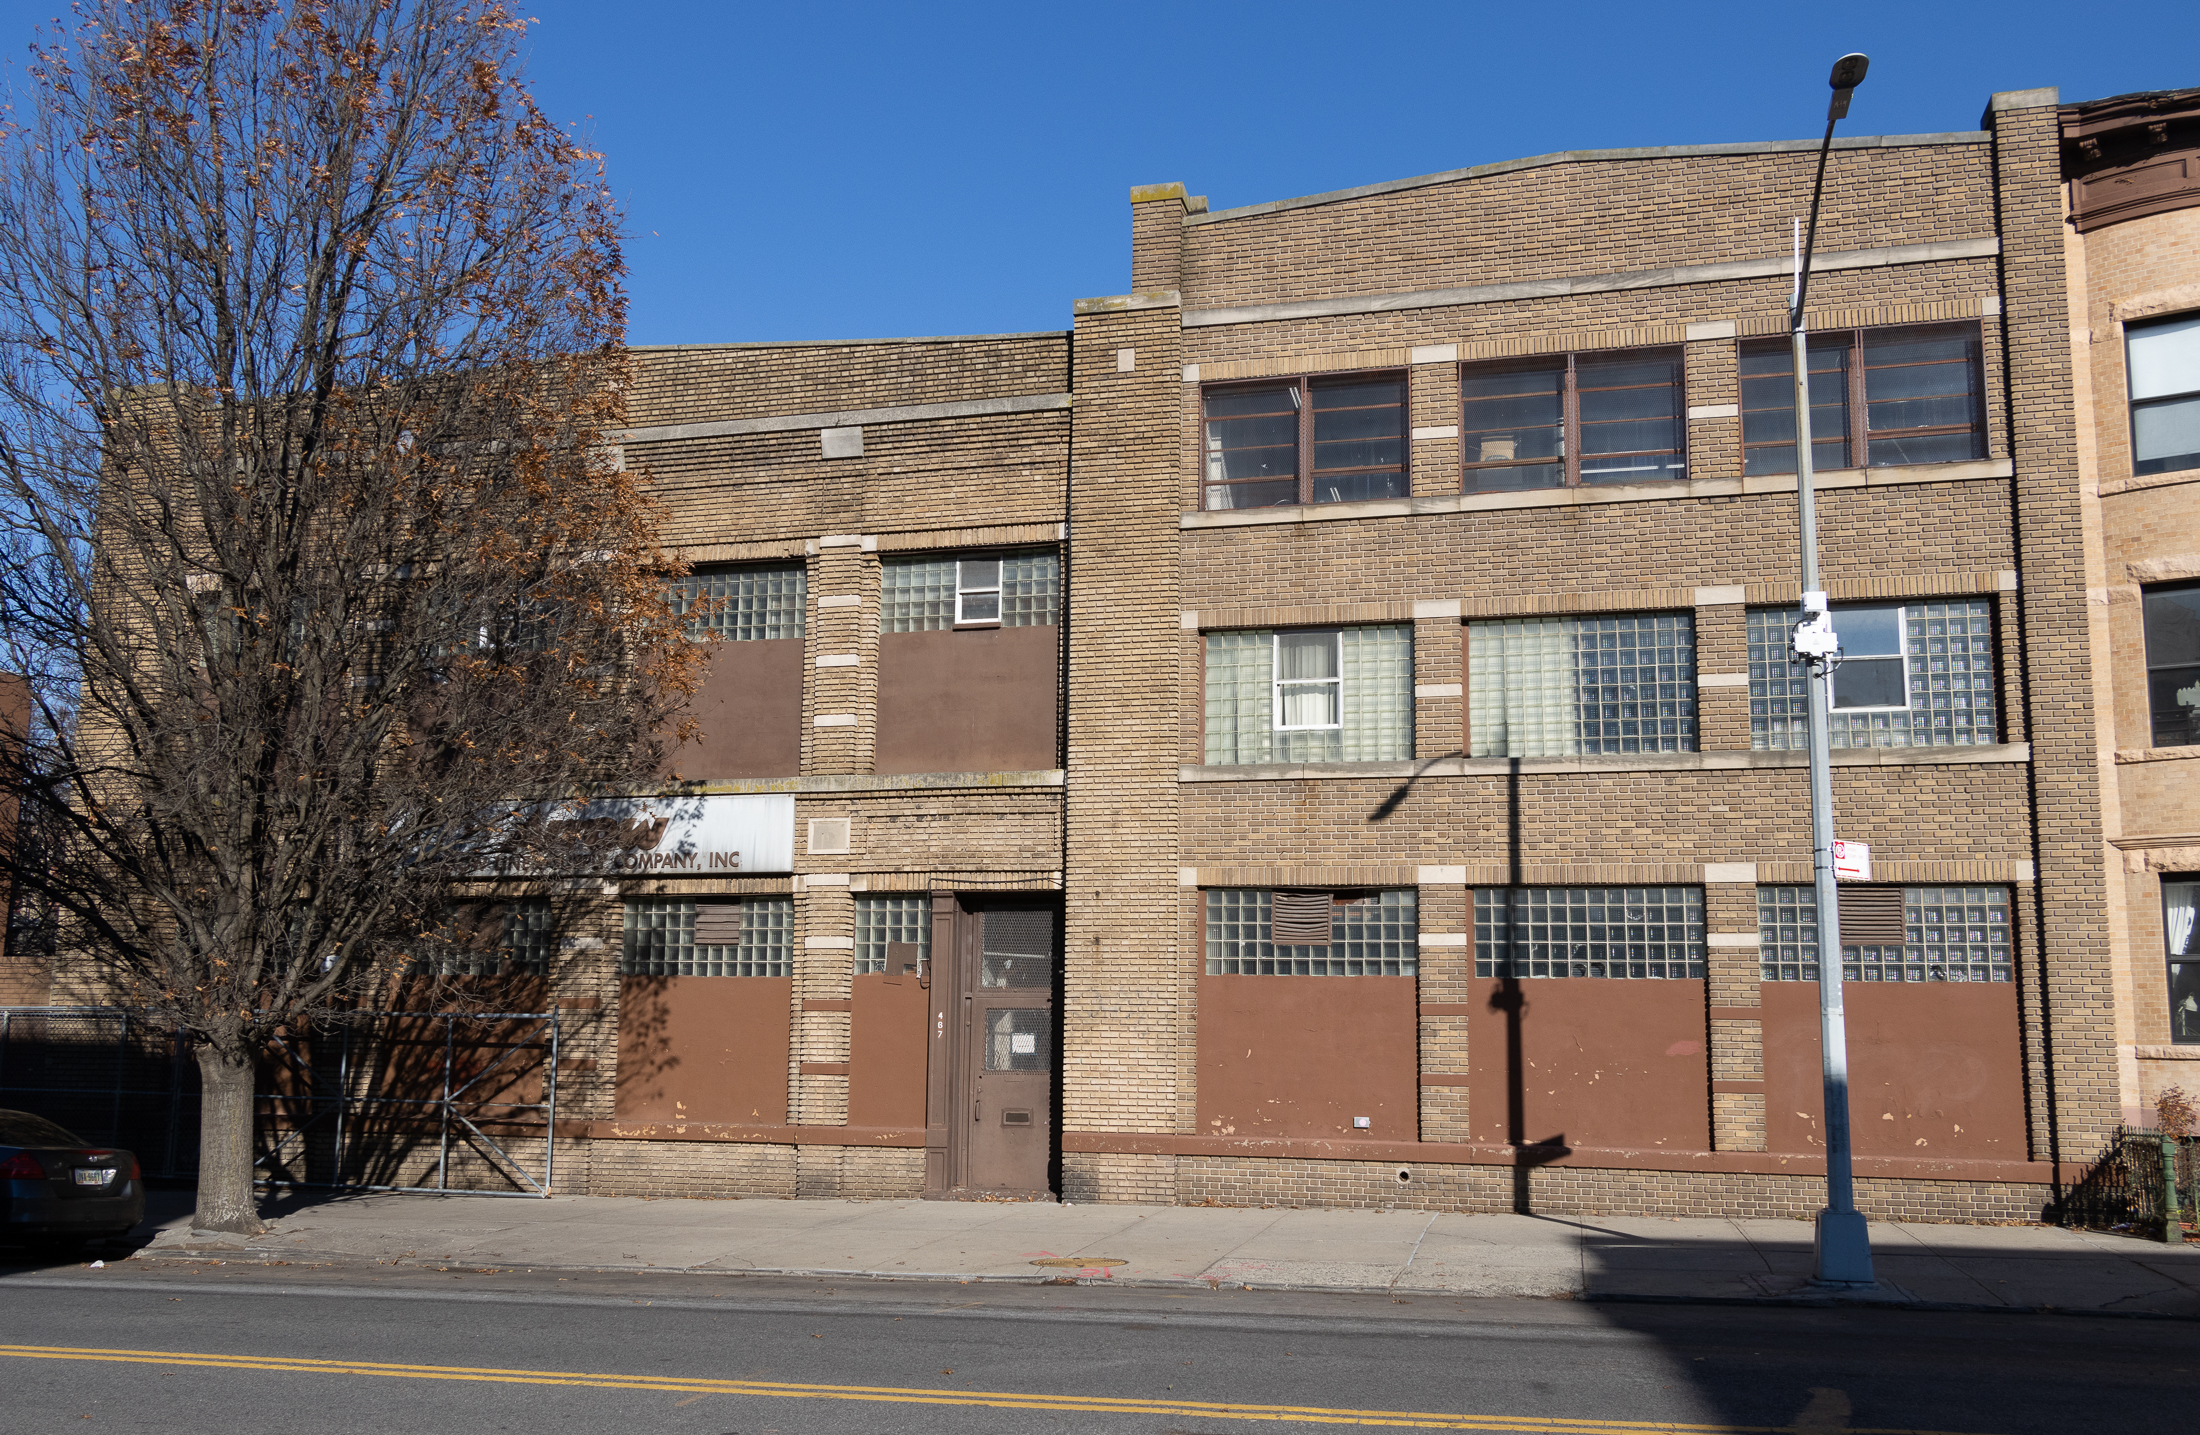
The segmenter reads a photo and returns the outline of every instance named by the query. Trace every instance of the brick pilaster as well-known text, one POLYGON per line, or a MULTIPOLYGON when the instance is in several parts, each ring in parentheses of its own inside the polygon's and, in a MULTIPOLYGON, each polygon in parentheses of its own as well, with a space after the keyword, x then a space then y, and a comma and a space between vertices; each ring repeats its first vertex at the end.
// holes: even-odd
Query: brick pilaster
MULTIPOLYGON (((1182 954, 1183 905, 1177 870, 1178 798, 1174 744, 1164 738, 1179 722, 1181 665, 1177 437, 1183 394, 1179 313, 1172 294, 1080 303, 1073 344, 1073 379, 1080 416, 1073 432, 1068 571, 1069 668, 1065 801, 1066 860, 1062 1118, 1064 1131, 1172 1132, 1184 1113, 1181 1069, 1196 1041, 1190 1016, 1197 965, 1182 954), (1133 370, 1118 367, 1121 349, 1136 351, 1133 370)), ((1161 1163, 1082 1157, 1066 1160, 1065 1181, 1085 1199, 1174 1199, 1173 1178, 1161 1163)), ((1174 201, 1136 209, 1178 209, 1174 201)))
POLYGON ((2002 252, 2001 265, 2016 538, 2022 587, 2009 604, 2021 628, 2026 682, 2021 697, 2033 759, 2029 769, 2037 859, 2037 916, 2019 936, 2034 1158, 2080 1161, 2093 1155, 2120 1115, 2106 885, 2100 869, 2102 833, 2094 697, 2090 673, 2056 94, 2050 90, 1996 95, 1988 112, 2002 252))

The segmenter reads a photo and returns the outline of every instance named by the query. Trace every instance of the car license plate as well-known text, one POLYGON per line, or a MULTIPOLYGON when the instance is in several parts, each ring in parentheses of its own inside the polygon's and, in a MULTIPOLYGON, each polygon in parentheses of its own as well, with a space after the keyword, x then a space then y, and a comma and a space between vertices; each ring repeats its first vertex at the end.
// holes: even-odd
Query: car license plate
POLYGON ((81 1186, 108 1186, 113 1180, 116 1173, 111 1169, 78 1168, 73 1173, 74 1183, 81 1186))

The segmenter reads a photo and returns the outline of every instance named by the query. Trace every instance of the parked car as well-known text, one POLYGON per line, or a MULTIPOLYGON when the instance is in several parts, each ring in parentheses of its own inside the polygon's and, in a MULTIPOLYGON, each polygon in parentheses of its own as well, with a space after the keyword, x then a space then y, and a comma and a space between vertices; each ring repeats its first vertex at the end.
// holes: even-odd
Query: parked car
POLYGON ((24 1237, 94 1239, 124 1235, 144 1218, 145 1198, 139 1163, 128 1150, 95 1146, 45 1118, 29 1112, 0 1109, 0 1240, 24 1237))

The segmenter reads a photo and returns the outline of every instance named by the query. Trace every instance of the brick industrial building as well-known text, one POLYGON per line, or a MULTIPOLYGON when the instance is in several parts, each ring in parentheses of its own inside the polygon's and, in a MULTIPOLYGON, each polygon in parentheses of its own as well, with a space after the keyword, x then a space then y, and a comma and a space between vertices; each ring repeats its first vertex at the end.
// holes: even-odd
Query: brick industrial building
MULTIPOLYGON (((1171 184, 1132 192, 1130 293, 1078 301, 1069 333, 640 349, 624 457, 654 474, 718 643, 649 860, 626 874, 501 893, 516 991, 560 1012, 559 1189, 693 1195, 1058 1195, 1083 1200, 1802 1215, 1822 1203, 1819 1067, 1801 688, 1785 649, 1800 591, 1786 309, 1791 219, 1807 201, 1816 141, 1558 154, 1218 212, 1171 184)), ((2200 966, 2188 965, 2200 879, 2200 551, 2200 91, 2063 106, 2049 89, 1994 95, 1978 132, 1836 140, 1809 317, 1823 568, 1844 639, 1833 732, 1840 835, 1871 845, 1874 872, 1843 899, 1860 1206, 1877 1217, 2032 1218, 2200 1052, 2200 966)))

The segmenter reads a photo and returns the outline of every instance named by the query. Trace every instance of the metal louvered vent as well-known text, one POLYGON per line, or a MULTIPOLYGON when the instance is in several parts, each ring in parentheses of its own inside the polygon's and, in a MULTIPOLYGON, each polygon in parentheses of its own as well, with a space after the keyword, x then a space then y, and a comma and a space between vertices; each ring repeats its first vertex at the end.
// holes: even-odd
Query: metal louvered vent
POLYGON ((1907 939, 1903 888, 1896 886, 1843 886, 1839 890, 1838 908, 1840 935, 1843 945, 1891 946, 1900 948, 1907 939))
POLYGON ((744 923, 743 905, 737 902, 702 902, 697 904, 694 928, 695 945, 738 945, 742 938, 744 923))
POLYGON ((1271 941, 1275 946, 1327 946, 1332 940, 1334 897, 1330 891, 1278 890, 1273 893, 1271 911, 1271 941))

